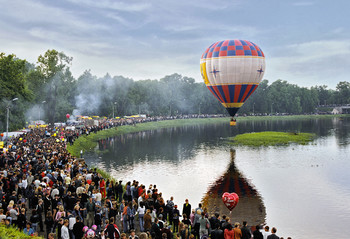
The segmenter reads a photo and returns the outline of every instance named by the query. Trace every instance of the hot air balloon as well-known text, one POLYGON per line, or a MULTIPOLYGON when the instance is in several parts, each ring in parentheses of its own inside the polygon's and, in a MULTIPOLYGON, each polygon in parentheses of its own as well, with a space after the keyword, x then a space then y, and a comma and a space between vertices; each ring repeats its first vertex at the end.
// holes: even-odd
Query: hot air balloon
POLYGON ((233 117, 248 98, 255 91, 262 79, 265 71, 265 56, 261 49, 256 44, 246 40, 223 40, 215 43, 208 47, 201 57, 200 66, 203 79, 206 85, 211 92, 221 103, 225 107, 232 118, 231 122, 235 122, 233 117))

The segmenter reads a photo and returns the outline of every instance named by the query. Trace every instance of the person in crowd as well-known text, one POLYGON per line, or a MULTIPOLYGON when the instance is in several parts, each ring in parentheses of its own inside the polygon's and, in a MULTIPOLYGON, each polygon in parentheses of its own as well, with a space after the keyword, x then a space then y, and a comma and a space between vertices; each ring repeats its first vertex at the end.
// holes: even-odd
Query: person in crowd
POLYGON ((83 229, 85 225, 84 224, 81 220, 80 217, 76 217, 76 222, 73 226, 73 232, 75 239, 81 239, 83 236, 83 229))
POLYGON ((255 229, 256 229, 253 233, 253 239, 263 239, 263 235, 261 231, 260 230, 260 225, 256 225, 255 229))
POLYGON ((178 232, 178 228, 180 220, 181 215, 180 214, 179 210, 177 209, 177 205, 174 205, 174 208, 172 214, 172 220, 173 228, 173 232, 176 233, 178 232))
POLYGON ((73 228, 76 223, 76 219, 72 213, 71 211, 67 211, 67 215, 66 219, 68 219, 69 223, 68 225, 69 235, 70 238, 74 238, 73 228))
POLYGON ((70 239, 68 225, 69 225, 69 221, 68 219, 64 219, 63 226, 62 224, 61 231, 61 238, 64 239, 70 239))
POLYGON ((49 209, 49 212, 48 210, 45 218, 46 231, 48 235, 49 234, 52 232, 54 224, 53 215, 52 217, 52 213, 49 209))
POLYGON ((139 239, 139 238, 136 234, 135 229, 131 229, 130 232, 130 234, 129 239, 139 239))
POLYGON ((279 238, 276 234, 277 230, 274 226, 271 230, 271 233, 268 237, 267 235, 267 239, 279 239, 279 238))
POLYGON ((110 239, 116 239, 120 237, 120 232, 117 226, 114 222, 114 218, 110 218, 109 223, 105 228, 104 231, 105 236, 110 239))
POLYGON ((224 239, 235 239, 235 233, 231 224, 228 224, 227 228, 224 230, 224 239))
POLYGON ((211 227, 212 230, 217 228, 220 227, 220 218, 219 213, 216 213, 209 219, 211 227))
POLYGON ((144 222, 144 216, 146 209, 143 201, 142 200, 139 204, 139 206, 136 213, 138 215, 139 221, 140 231, 143 232, 144 232, 144 226, 143 228, 144 222))
POLYGON ((127 239, 127 235, 125 233, 121 233, 120 238, 123 239, 127 239))
POLYGON ((225 239, 224 236, 224 232, 219 226, 219 224, 214 224, 212 227, 211 235, 211 239, 225 239))
POLYGON ((43 227, 43 216, 42 216, 44 212, 44 206, 43 202, 45 202, 41 199, 38 200, 38 205, 36 207, 36 211, 39 217, 39 223, 40 231, 43 232, 44 232, 43 227))
POLYGON ((61 237, 62 230, 61 230, 64 223, 64 219, 62 218, 60 218, 57 224, 57 232, 58 238, 62 238, 61 237))
POLYGON ((21 211, 22 212, 18 215, 17 222, 19 230, 23 230, 26 226, 27 218, 26 220, 26 216, 25 212, 26 214, 25 208, 22 208, 21 211))
POLYGON ((201 212, 201 216, 199 220, 199 225, 200 223, 199 230, 199 238, 201 238, 205 235, 208 236, 209 234, 210 223, 208 219, 205 216, 205 212, 203 212, 205 211, 201 212))
POLYGON ((194 234, 197 239, 200 239, 199 233, 200 229, 200 224, 199 219, 201 218, 201 214, 202 212, 199 208, 196 212, 196 214, 194 218, 193 225, 192 223, 192 228, 194 228, 194 234))
POLYGON ((94 221, 96 206, 95 208, 95 204, 92 198, 90 197, 88 202, 86 204, 86 208, 87 214, 86 223, 89 228, 93 225, 94 221))
POLYGON ((129 232, 130 215, 130 208, 128 207, 132 206, 132 204, 130 201, 123 209, 122 215, 123 219, 123 232, 125 233, 129 232))
POLYGON ((243 221, 243 226, 241 228, 242 235, 242 239, 250 239, 251 237, 251 232, 249 228, 247 226, 247 221, 243 221))
POLYGON ((4 213, 4 209, 1 208, 0 211, 0 223, 3 223, 3 219, 5 222, 6 218, 6 215, 4 213))
POLYGON ((191 204, 189 204, 189 200, 187 199, 185 199, 185 202, 183 206, 182 215, 184 216, 185 214, 187 218, 190 218, 191 210, 191 204))
POLYGON ((49 233, 48 238, 49 239, 55 239, 56 238, 55 235, 57 234, 53 233, 49 233))
POLYGON ((261 228, 261 232, 263 235, 264 239, 268 239, 266 238, 271 234, 269 226, 266 225, 262 230, 261 228))
POLYGON ((234 225, 234 238, 237 239, 241 239, 242 237, 242 232, 240 228, 240 223, 238 222, 237 221, 234 225))
POLYGON ((27 222, 29 223, 26 223, 26 226, 23 231, 24 233, 30 236, 34 235, 34 231, 32 227, 31 229, 31 223, 27 222))
POLYGON ((100 232, 102 227, 103 227, 103 222, 102 215, 100 209, 97 209, 95 214, 94 219, 95 224, 97 227, 97 232, 100 232))
POLYGON ((148 237, 147 233, 143 232, 141 234, 140 232, 139 239, 148 239, 148 237))
POLYGON ((152 224, 152 218, 150 214, 150 209, 147 209, 145 214, 144 217, 144 226, 143 224, 144 230, 147 231, 145 232, 150 231, 152 224))
POLYGON ((137 205, 137 203, 135 202, 133 203, 129 203, 128 210, 128 212, 127 212, 129 216, 129 224, 130 230, 133 229, 135 229, 134 221, 136 213, 137 205))
POLYGON ((9 213, 10 211, 10 215, 12 219, 12 224, 16 226, 18 226, 17 219, 18 219, 19 211, 19 210, 16 204, 12 204, 14 205, 10 208, 9 213))
POLYGON ((155 235, 155 239, 161 239, 161 231, 158 224, 158 220, 157 217, 153 223, 152 222, 151 230, 151 234, 154 234, 155 235))
POLYGON ((30 218, 31 226, 35 233, 37 231, 37 227, 40 219, 38 214, 36 213, 36 209, 33 209, 32 212, 32 214, 30 218))

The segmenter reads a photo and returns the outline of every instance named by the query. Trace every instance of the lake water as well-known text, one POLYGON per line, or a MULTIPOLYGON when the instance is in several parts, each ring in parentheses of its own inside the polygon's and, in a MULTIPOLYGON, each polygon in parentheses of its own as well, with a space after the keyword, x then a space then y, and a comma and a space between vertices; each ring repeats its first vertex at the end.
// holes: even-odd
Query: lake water
POLYGON ((229 216, 233 222, 247 220, 250 225, 261 223, 276 227, 278 236, 297 238, 348 238, 350 215, 350 118, 334 118, 330 119, 261 121, 251 122, 238 122, 236 127, 229 127, 229 123, 221 124, 171 128, 126 135, 99 141, 99 149, 106 152, 100 155, 90 154, 85 156, 89 165, 95 165, 105 170, 124 182, 136 180, 145 185, 156 184, 166 201, 172 196, 181 211, 187 197, 193 208, 197 207, 199 202, 203 202, 210 212, 219 212, 229 216), (295 145, 276 147, 253 148, 228 145, 225 138, 248 132, 271 131, 312 132, 318 136, 310 145, 295 145), (238 205, 230 214, 221 201, 222 192, 235 192, 241 197, 238 205))

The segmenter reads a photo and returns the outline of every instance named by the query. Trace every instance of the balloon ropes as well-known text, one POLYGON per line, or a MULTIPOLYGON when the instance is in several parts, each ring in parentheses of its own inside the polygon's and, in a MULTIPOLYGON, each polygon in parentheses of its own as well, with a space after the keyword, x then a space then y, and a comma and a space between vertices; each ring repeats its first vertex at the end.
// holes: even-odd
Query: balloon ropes
POLYGON ((235 119, 233 118, 237 112, 244 103, 257 88, 263 77, 265 70, 265 56, 259 46, 252 42, 245 40, 225 40, 214 43, 206 49, 201 58, 200 64, 201 74, 207 87, 211 92, 221 103, 225 107, 232 118, 231 125, 235 125, 235 119))

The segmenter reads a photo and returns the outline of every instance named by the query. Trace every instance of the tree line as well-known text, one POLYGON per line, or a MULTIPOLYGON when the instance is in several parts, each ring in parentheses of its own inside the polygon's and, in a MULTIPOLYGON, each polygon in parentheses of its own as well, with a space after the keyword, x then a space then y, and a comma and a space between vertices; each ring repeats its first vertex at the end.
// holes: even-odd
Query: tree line
MULTIPOLYGON (((6 131, 7 108, 10 116, 10 131, 24 127, 27 122, 40 119, 50 123, 65 121, 66 114, 83 115, 93 115, 111 117, 137 114, 158 115, 203 114, 226 114, 226 111, 212 94, 208 90, 203 82, 198 83, 193 79, 176 73, 157 80, 142 80, 138 81, 122 76, 111 76, 107 73, 103 78, 95 76, 88 70, 76 79, 69 70, 73 59, 62 52, 54 50, 49 50, 39 56, 36 63, 31 63, 23 59, 19 59, 13 54, 0 53, 0 131, 6 131)), ((248 99, 239 112, 239 114, 273 114, 277 113, 300 114, 307 114, 314 113, 317 107, 336 104, 350 104, 350 83, 346 81, 338 83, 335 90, 329 89, 326 85, 316 86, 308 88, 289 83, 279 79, 269 84, 269 80, 263 80, 253 95, 248 99)))

